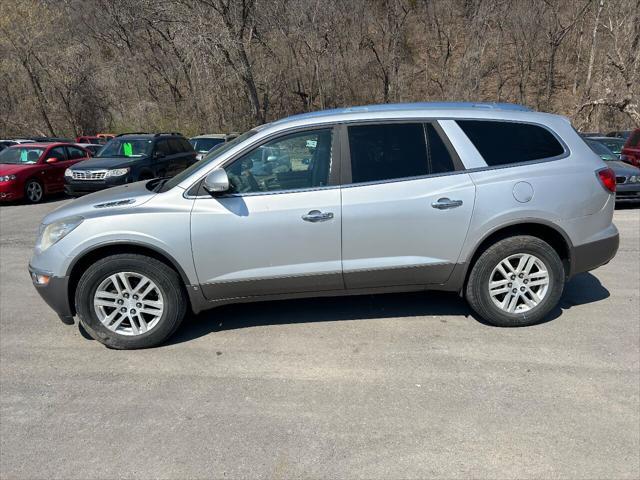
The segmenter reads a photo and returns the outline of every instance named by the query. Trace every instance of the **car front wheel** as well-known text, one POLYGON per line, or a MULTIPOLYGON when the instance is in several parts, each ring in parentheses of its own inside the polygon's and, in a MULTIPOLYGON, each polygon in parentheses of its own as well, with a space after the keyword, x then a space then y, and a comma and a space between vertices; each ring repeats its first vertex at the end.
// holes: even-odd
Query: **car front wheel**
POLYGON ((44 196, 44 189, 42 185, 39 181, 35 180, 29 180, 25 186, 25 196, 26 200, 30 203, 37 203, 41 202, 44 196))
POLYGON ((474 264, 467 283, 466 298, 473 309, 489 324, 506 327, 526 326, 541 322, 558 303, 563 291, 565 274, 562 261, 555 250, 546 242, 536 237, 523 235, 507 238, 496 243, 483 252, 474 264))
POLYGON ((109 347, 119 349, 135 349, 156 346, 173 334, 180 324, 186 312, 186 298, 180 283, 180 278, 174 270, 156 259, 136 254, 118 254, 101 259, 90 266, 82 276, 77 287, 75 297, 76 309, 82 325, 92 337, 109 347))

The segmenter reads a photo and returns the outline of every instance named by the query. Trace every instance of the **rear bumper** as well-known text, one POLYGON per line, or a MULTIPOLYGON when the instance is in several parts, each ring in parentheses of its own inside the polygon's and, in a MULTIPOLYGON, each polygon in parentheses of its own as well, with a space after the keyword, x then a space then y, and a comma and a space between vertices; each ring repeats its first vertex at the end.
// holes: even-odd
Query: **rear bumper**
POLYGON ((616 255, 619 245, 619 235, 616 229, 614 234, 600 239, 596 241, 573 247, 570 276, 589 271, 607 263, 616 255))
POLYGON ((29 265, 29 270, 34 286, 36 290, 47 304, 57 313, 63 323, 69 324, 73 324, 73 312, 69 300, 68 290, 69 284, 69 277, 58 277, 52 276, 46 272, 38 271, 29 265), (45 275, 49 277, 47 284, 39 283, 36 278, 37 275, 45 275))

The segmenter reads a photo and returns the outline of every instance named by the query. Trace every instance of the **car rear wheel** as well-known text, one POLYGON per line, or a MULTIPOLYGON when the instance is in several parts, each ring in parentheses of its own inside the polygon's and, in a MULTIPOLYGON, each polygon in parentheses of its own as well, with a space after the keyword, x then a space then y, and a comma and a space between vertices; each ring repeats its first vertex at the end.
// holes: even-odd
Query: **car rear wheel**
POLYGON ((186 299, 178 274, 172 269, 156 259, 136 254, 121 254, 107 257, 98 261, 88 268, 81 278, 76 289, 75 300, 76 309, 83 327, 95 339, 109 347, 119 349, 131 349, 146 348, 158 345, 172 335, 179 326, 186 312, 186 299))
POLYGON ((25 196, 26 200, 30 203, 37 203, 41 202, 44 196, 44 189, 41 183, 37 180, 29 180, 25 186, 25 196))
POLYGON ((557 304, 562 294, 564 286, 564 269, 562 261, 555 250, 547 243, 537 237, 529 236, 516 236, 499 241, 482 253, 473 266, 466 288, 466 298, 473 309, 488 323, 498 326, 511 327, 532 325, 541 322, 557 304))

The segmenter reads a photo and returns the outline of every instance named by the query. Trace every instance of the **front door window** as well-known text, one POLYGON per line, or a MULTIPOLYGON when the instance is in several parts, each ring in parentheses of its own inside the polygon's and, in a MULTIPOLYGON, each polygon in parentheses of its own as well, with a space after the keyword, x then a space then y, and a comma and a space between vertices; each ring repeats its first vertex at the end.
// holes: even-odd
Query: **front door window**
POLYGON ((253 193, 315 188, 324 186, 328 184, 332 153, 331 151, 332 129, 322 129, 288 135, 266 143, 258 147, 237 160, 226 169, 231 185, 231 193, 253 193))

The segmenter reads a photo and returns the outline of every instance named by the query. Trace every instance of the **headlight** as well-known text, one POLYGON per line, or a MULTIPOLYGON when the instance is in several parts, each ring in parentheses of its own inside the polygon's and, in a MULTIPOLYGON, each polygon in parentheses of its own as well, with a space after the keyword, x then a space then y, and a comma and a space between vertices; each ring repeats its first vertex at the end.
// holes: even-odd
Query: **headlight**
POLYGON ((14 180, 17 178, 16 175, 6 175, 4 176, 0 176, 0 182, 6 182, 14 180))
POLYGON ((36 243, 36 251, 43 252, 63 238, 67 235, 82 223, 83 218, 79 216, 75 216, 73 217, 69 217, 50 224, 41 226, 39 237, 36 243))
POLYGON ((128 168, 121 168, 119 169, 115 169, 107 170, 105 177, 116 177, 125 175, 129 173, 130 169, 128 168))
POLYGON ((630 176, 628 180, 629 183, 636 183, 640 182, 640 176, 630 176))
POLYGON ((73 175, 73 173, 71 169, 69 168, 67 168, 64 173, 64 176, 67 177, 72 177, 73 175))

